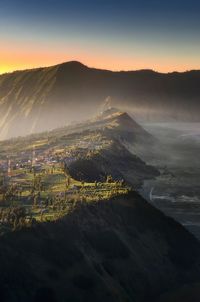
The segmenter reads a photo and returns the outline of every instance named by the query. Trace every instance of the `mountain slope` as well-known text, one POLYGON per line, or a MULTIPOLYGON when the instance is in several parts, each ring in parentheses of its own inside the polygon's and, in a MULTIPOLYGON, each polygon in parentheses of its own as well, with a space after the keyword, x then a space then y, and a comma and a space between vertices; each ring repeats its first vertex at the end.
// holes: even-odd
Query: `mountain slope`
POLYGON ((92 114, 107 96, 111 96, 115 103, 126 106, 130 106, 140 117, 166 119, 170 118, 192 120, 199 120, 200 105, 199 101, 200 93, 200 71, 195 71, 179 73, 162 74, 147 70, 131 72, 113 72, 89 68, 78 62, 69 62, 56 66, 15 72, 10 74, 0 75, 0 139, 17 135, 22 135, 37 131, 41 131, 57 127, 77 119, 81 119, 92 114))
POLYGON ((90 204, 77 204, 75 211, 56 223, 47 223, 5 235, 0 238, 0 259, 1 273, 0 277, 1 297, 1 302, 28 301, 55 301, 108 301, 152 301, 165 291, 175 289, 185 283, 196 281, 200 277, 199 260, 199 243, 182 227, 171 219, 166 217, 146 202, 137 193, 133 192, 125 196, 119 196, 113 199, 90 204))
POLYGON ((37 157, 46 158, 48 153, 48 158, 54 158, 65 163, 72 177, 80 181, 84 180, 90 182, 101 181, 105 181, 108 175, 112 175, 115 180, 124 180, 135 187, 140 186, 143 180, 155 177, 159 175, 158 170, 153 167, 148 165, 138 156, 136 146, 149 151, 155 144, 156 140, 127 114, 112 108, 92 119, 85 122, 73 125, 69 127, 58 128, 52 131, 33 135, 1 142, 0 145, 0 159, 5 161, 9 155, 13 162, 24 162, 24 158, 28 159, 32 158, 32 149, 34 145, 37 157), (131 147, 131 153, 129 149, 129 144, 131 147))
POLYGON ((127 183, 131 185, 135 188, 140 187, 142 183, 145 179, 151 179, 159 175, 159 171, 152 166, 148 165, 142 160, 137 156, 131 153, 121 144, 117 141, 114 140, 108 147, 102 149, 97 152, 92 153, 88 156, 83 156, 72 162, 68 165, 69 172, 72 177, 79 180, 84 180, 88 182, 101 181, 105 180, 107 175, 112 175, 113 179, 119 180, 123 179, 127 183))
POLYGON ((65 134, 67 133, 69 134, 87 131, 100 131, 106 135, 128 143, 143 143, 147 144, 148 143, 152 144, 156 143, 156 139, 148 132, 141 126, 127 113, 111 107, 110 109, 104 111, 99 115, 98 115, 93 118, 67 127, 63 127, 63 130, 58 128, 54 130, 55 134, 57 132, 65 134))

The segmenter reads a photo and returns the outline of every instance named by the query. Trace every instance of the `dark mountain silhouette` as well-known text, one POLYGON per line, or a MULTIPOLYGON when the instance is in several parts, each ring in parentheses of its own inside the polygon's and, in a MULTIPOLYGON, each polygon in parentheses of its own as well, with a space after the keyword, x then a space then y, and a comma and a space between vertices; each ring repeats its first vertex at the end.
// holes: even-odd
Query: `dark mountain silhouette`
POLYGON ((138 116, 143 118, 164 120, 169 119, 175 119, 191 121, 199 121, 200 117, 200 104, 199 100, 200 96, 200 71, 192 71, 181 73, 173 72, 175 73, 162 74, 150 70, 146 70, 123 72, 114 72, 90 68, 78 62, 70 62, 51 67, 21 71, 5 74, 0 76, 0 138, 27 134, 36 131, 40 131, 57 127, 70 122, 76 119, 80 120, 94 113, 106 98, 110 96, 116 105, 128 107, 138 116))
POLYGON ((19 231, 3 235, 0 239, 0 298, 2 302, 31 302, 50 301, 54 302, 63 301, 93 301, 104 301, 108 302, 125 301, 152 302, 169 290, 172 291, 180 287, 184 284, 189 284, 199 279, 200 275, 199 260, 199 254, 200 246, 198 241, 178 223, 167 217, 149 204, 135 192, 131 192, 126 195, 99 202, 87 203, 78 203, 73 212, 57 222, 41 224, 29 229, 23 229, 19 231))

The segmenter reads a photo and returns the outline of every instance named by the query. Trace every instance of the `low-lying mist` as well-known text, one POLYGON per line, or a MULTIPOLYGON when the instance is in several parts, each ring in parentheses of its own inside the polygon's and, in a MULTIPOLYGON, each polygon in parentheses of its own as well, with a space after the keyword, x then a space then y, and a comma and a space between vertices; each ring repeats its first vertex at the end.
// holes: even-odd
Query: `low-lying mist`
MULTIPOLYGON (((14 106, 14 108, 9 107, 8 109, 2 108, 0 115, 0 140, 8 139, 12 137, 24 136, 30 134, 52 130, 59 127, 68 126, 72 124, 80 123, 97 115, 102 111, 104 100, 103 100, 97 105, 90 102, 75 102, 71 104, 63 104, 58 102, 51 104, 35 104, 37 105, 29 104, 30 108, 28 106, 14 106)), ((134 120, 140 123, 152 123, 159 122, 162 124, 170 123, 174 124, 176 120, 174 114, 170 113, 170 110, 154 109, 146 107, 134 106, 127 105, 122 102, 112 101, 112 106, 122 111, 128 112, 134 120)), ((180 112, 181 120, 187 120, 188 115, 180 112)), ((195 126, 195 124, 191 122, 195 126)))
POLYGON ((200 121, 200 107, 199 103, 200 91, 199 87, 200 71, 194 71, 183 73, 178 73, 162 74, 147 70, 128 72, 114 72, 90 68, 78 62, 69 62, 55 66, 22 71, 6 74, 0 76, 0 140, 15 136, 24 135, 51 129, 75 122, 79 122, 97 114, 102 107, 104 101, 109 95, 112 101, 112 106, 117 107, 121 110, 129 111, 138 120, 153 122, 158 121, 190 121, 188 122, 200 121))

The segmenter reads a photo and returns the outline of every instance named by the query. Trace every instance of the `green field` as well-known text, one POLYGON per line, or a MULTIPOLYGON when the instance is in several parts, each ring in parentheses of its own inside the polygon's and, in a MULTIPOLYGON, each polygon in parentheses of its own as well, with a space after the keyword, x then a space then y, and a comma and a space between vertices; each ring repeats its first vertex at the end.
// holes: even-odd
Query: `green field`
POLYGON ((120 182, 112 180, 112 178, 106 182, 82 182, 74 179, 63 170, 59 164, 54 164, 53 168, 49 169, 48 165, 43 165, 42 172, 38 173, 30 170, 31 169, 17 169, 12 171, 11 176, 7 180, 5 192, 1 192, 0 199, 0 208, 1 214, 0 216, 1 226, 5 231, 5 226, 9 230, 17 229, 23 226, 30 226, 34 223, 57 220, 72 211, 76 207, 77 203, 85 203, 96 202, 100 200, 104 200, 117 195, 126 194, 130 188, 120 182))

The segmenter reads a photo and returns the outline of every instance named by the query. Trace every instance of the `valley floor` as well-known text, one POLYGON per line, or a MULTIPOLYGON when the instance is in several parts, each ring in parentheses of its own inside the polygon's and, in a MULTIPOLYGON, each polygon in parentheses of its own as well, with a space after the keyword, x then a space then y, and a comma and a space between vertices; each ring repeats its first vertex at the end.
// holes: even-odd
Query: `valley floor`
POLYGON ((165 213, 178 221, 190 231, 200 240, 200 184, 199 186, 200 176, 200 124, 194 123, 172 123, 162 124, 150 124, 146 125, 147 129, 160 140, 160 144, 159 151, 155 151, 154 157, 149 158, 148 161, 159 169, 161 175, 151 180, 145 180, 141 192, 148 201, 156 207, 160 209, 165 213))

